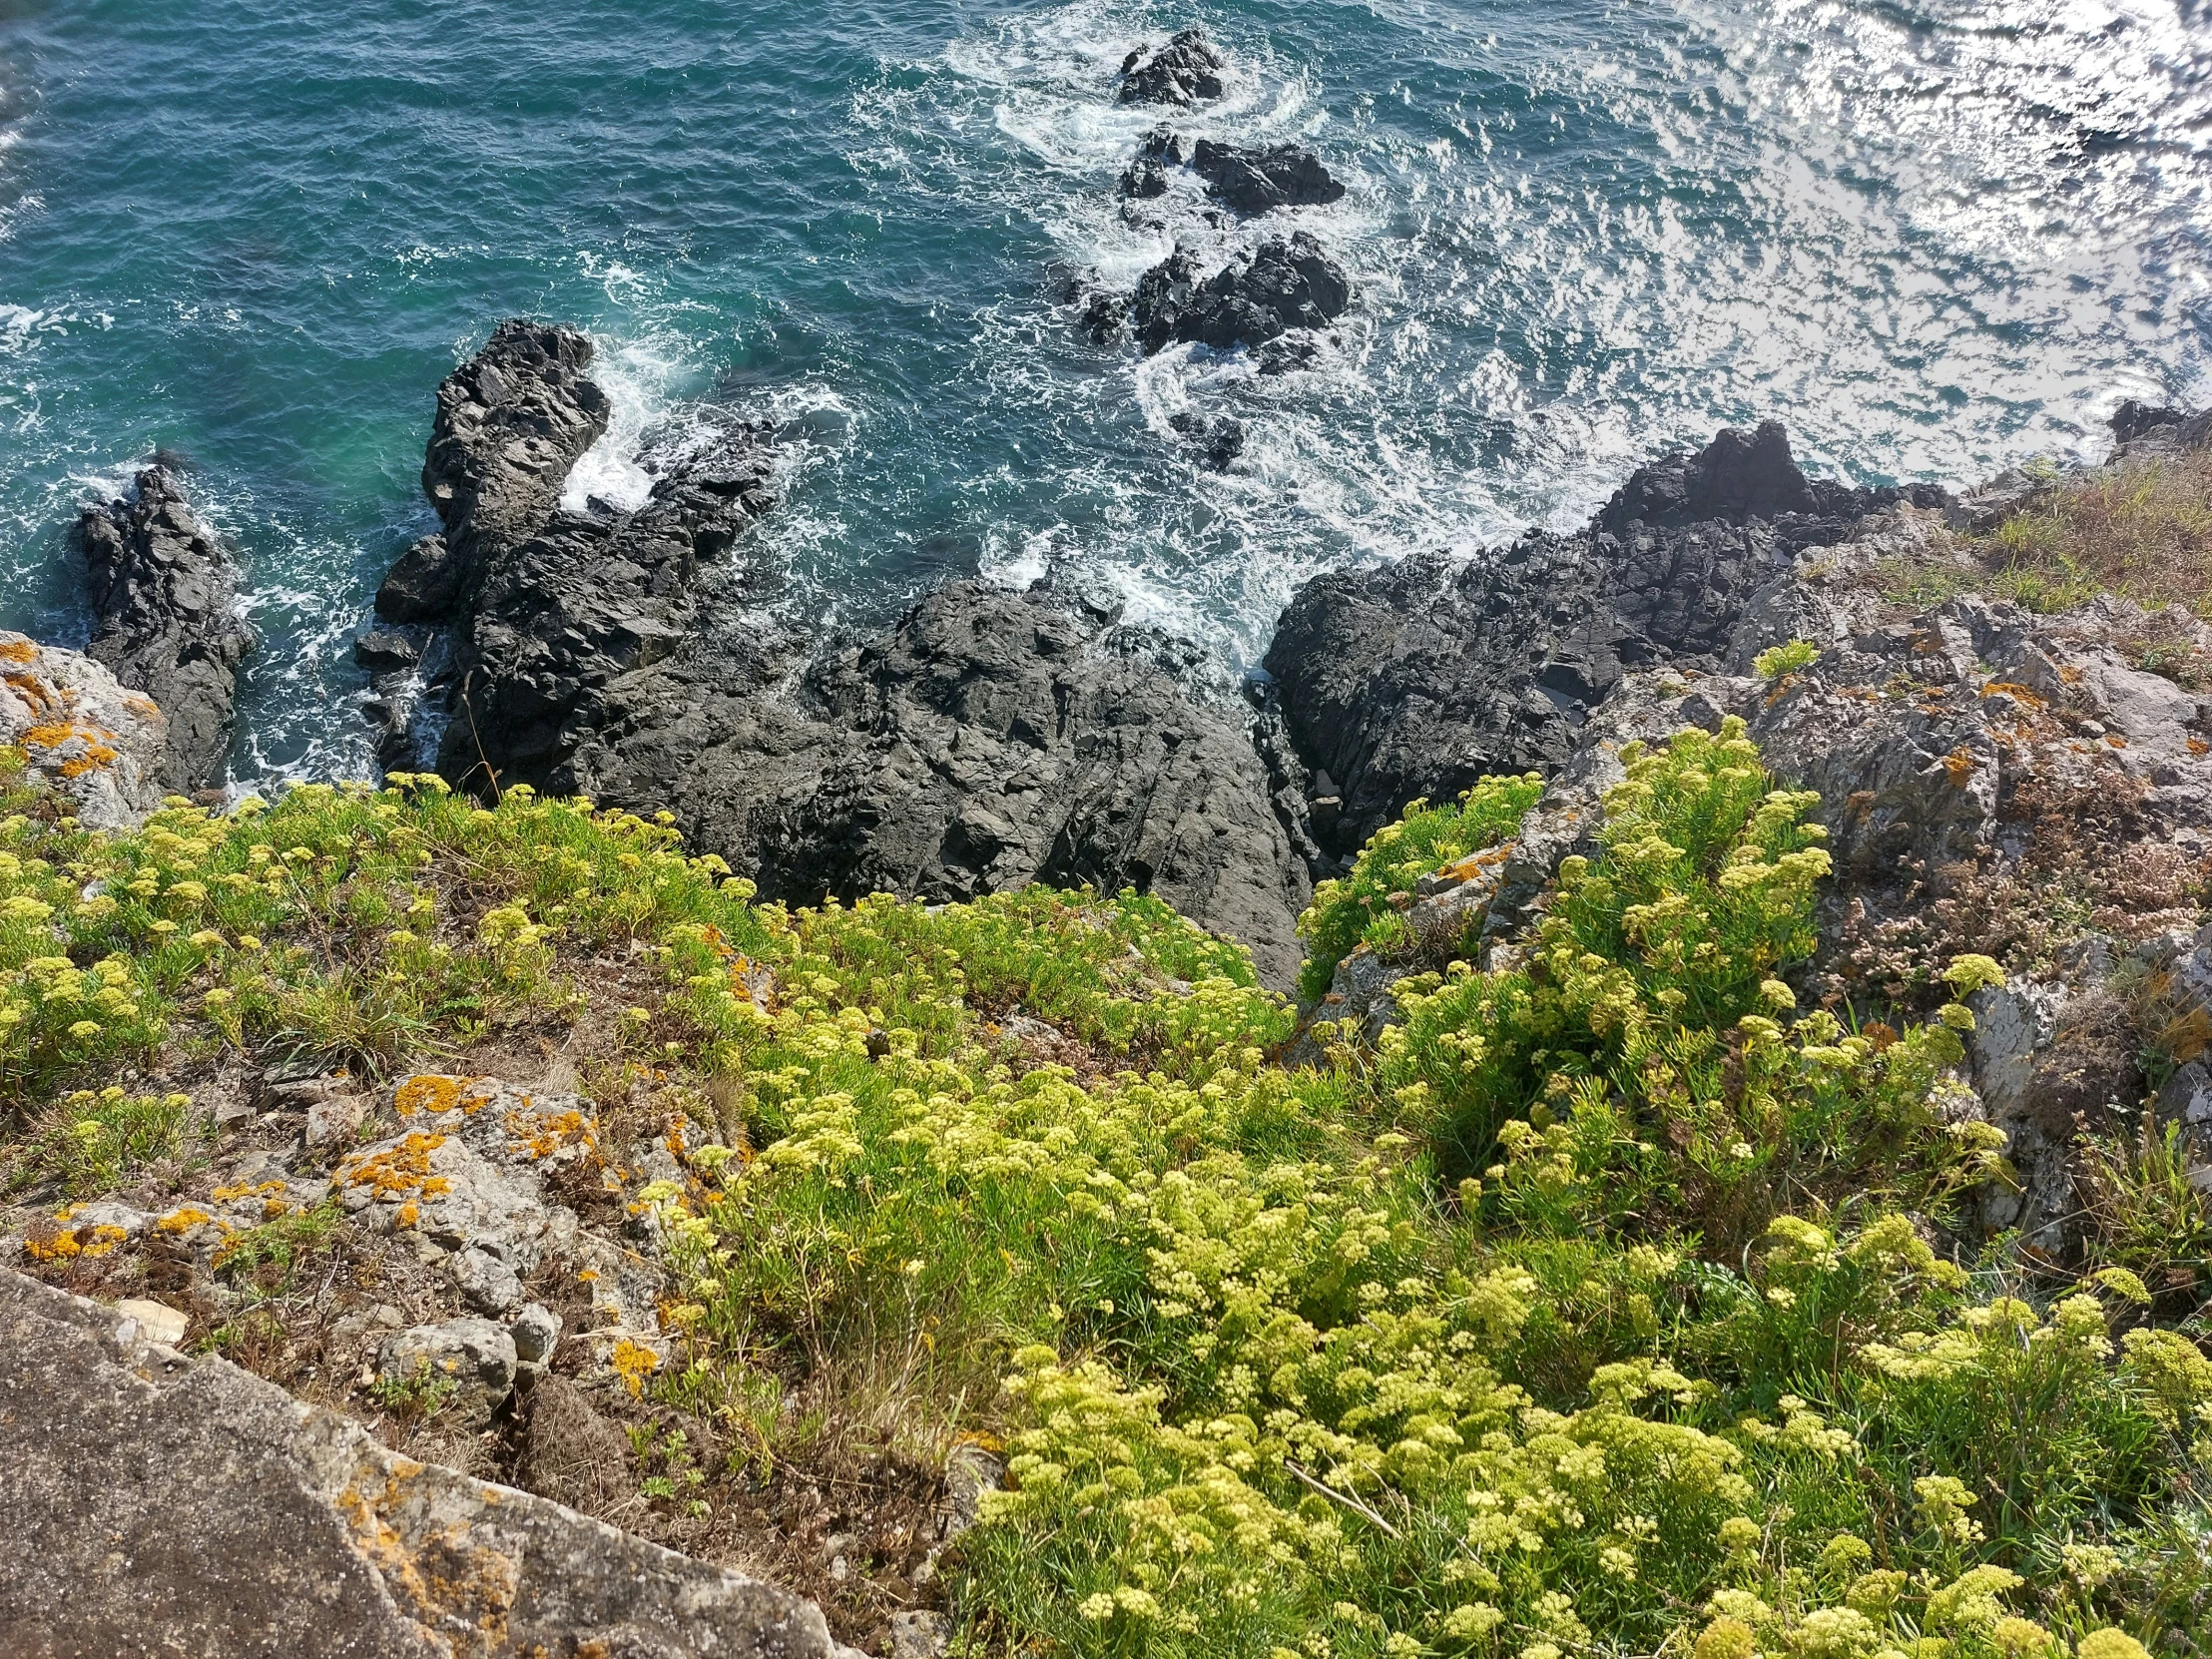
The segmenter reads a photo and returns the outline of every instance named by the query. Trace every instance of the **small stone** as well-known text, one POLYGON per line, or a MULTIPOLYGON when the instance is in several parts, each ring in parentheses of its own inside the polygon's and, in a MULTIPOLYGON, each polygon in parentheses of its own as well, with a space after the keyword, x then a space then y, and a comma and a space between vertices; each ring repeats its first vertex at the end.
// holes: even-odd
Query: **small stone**
POLYGON ((351 1144, 368 1112, 370 1102, 362 1096, 342 1096, 337 1098, 313 1101, 307 1108, 304 1133, 305 1145, 314 1148, 351 1144))
POLYGON ((944 1613, 925 1610, 893 1614, 890 1620, 890 1642, 889 1659, 940 1659, 949 1652, 952 1628, 950 1619, 944 1613))
POLYGON ((503 1315, 521 1301, 520 1281, 514 1270, 497 1256, 479 1247, 471 1246, 456 1253, 448 1260, 448 1273, 465 1303, 477 1313, 487 1316, 503 1315))
POLYGON ((563 1328, 561 1317, 540 1304, 532 1303, 525 1306, 509 1327, 519 1362, 540 1366, 549 1360, 563 1328))
POLYGON ((434 1325, 411 1328, 386 1339, 378 1351, 377 1371, 384 1382, 405 1382, 424 1376, 451 1382, 486 1405, 495 1405, 512 1391, 517 1368, 517 1346, 507 1330, 482 1318, 461 1318, 434 1325))
POLYGON ((140 1333, 145 1339, 161 1347, 174 1348, 182 1341, 189 1326, 189 1316, 164 1305, 146 1300, 130 1299, 117 1304, 117 1313, 137 1322, 140 1333))

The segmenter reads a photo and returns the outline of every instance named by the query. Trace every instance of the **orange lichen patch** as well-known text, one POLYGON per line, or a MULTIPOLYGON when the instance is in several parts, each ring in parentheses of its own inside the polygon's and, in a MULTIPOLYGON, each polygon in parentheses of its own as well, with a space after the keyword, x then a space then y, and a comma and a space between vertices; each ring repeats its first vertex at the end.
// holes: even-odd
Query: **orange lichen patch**
POLYGON ((586 1269, 580 1271, 577 1275, 578 1281, 586 1283, 596 1283, 600 1277, 596 1270, 586 1269))
POLYGON ((0 661, 22 665, 35 661, 38 655, 38 648, 28 641, 18 640, 0 643, 0 661))
POLYGON ((34 727, 23 734, 19 742, 25 747, 56 749, 80 735, 76 727, 67 723, 52 723, 34 727))
POLYGON ((2108 746, 2116 750, 2123 750, 2128 747, 2127 742, 2124 738, 2116 734, 2106 734, 2104 741, 2108 746))
POLYGON ((81 1255, 87 1259, 96 1259, 111 1253, 130 1238, 126 1229, 107 1224, 99 1224, 88 1230, 81 1230, 79 1236, 81 1255))
POLYGON ((210 1196, 214 1202, 224 1203, 281 1193, 285 1190, 285 1183, 278 1178, 258 1183, 244 1182, 216 1187, 210 1196))
POLYGON ((1952 750, 1943 760, 1942 765, 1953 787, 1963 789, 1979 767, 1977 760, 1965 747, 1961 746, 1952 750))
POLYGON ((625 1338, 618 1341, 610 1359, 611 1368, 620 1376, 633 1398, 642 1397, 643 1384, 661 1366, 661 1358, 650 1349, 625 1338))
POLYGON ((1458 883, 1471 879, 1505 860, 1517 846, 1517 840, 1508 840, 1495 846, 1479 850, 1437 871, 1438 879, 1458 883))
POLYGON ((595 1120, 574 1109, 557 1114, 529 1113, 518 1110, 509 1110, 503 1122, 510 1139, 509 1151, 512 1155, 525 1156, 534 1161, 542 1160, 571 1145, 594 1145, 595 1120))
POLYGON ((80 756, 64 762, 59 769, 61 776, 67 779, 73 779, 97 770, 103 770, 118 760, 118 751, 104 745, 94 743, 88 745, 84 753, 80 756))
POLYGON ((161 713, 158 705, 151 698, 139 693, 127 693, 122 700, 125 706, 135 712, 148 717, 159 718, 161 713))
POLYGON ((2212 744, 2208 744, 2205 740, 2192 737, 2187 740, 2187 749, 2189 754, 2194 757, 2200 757, 2208 753, 2212 753, 2212 744))
POLYGON ((412 1227, 418 1222, 420 1213, 418 1205, 413 1200, 401 1204, 396 1213, 395 1220, 396 1225, 403 1228, 412 1227))
POLYGON ((2083 672, 2079 667, 2068 664, 2060 664, 2057 671, 2061 683, 2069 686, 2079 684, 2083 678, 2083 672))
POLYGON ((159 1218, 155 1224, 158 1229, 173 1236, 186 1234, 198 1227, 216 1221, 209 1213, 194 1206, 186 1205, 159 1218))
POLYGON ((33 1263, 57 1263, 71 1260, 79 1256, 83 1248, 75 1228, 69 1225, 66 1215, 34 1222, 26 1232, 23 1243, 25 1253, 33 1263))
POLYGON ((420 1191, 423 1197, 441 1196, 451 1192, 451 1184, 445 1177, 432 1176, 422 1182, 420 1191))
POLYGON ((1983 698, 2001 694, 2010 697, 2026 708, 2038 711, 2047 707, 2046 700, 2037 693, 2023 685, 2011 682, 1993 681, 1982 687, 1980 694, 1983 698))
POLYGON ((343 1163, 330 1179, 333 1189, 367 1187, 375 1200, 388 1201, 407 1199, 424 1192, 431 1177, 429 1167, 430 1155, 446 1141, 443 1135, 413 1131, 387 1150, 343 1163))
POLYGON ((394 1096, 394 1108, 401 1117, 409 1117, 423 1113, 435 1114, 453 1110, 459 1104, 464 1091, 478 1080, 432 1073, 412 1077, 398 1086, 394 1096))

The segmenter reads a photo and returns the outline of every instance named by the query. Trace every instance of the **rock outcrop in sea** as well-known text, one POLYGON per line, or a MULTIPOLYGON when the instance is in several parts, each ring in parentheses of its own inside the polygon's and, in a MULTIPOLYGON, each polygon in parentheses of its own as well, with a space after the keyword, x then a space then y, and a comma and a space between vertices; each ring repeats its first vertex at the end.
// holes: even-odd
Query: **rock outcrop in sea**
POLYGON ((177 472, 160 463, 138 473, 135 497, 84 510, 76 532, 87 563, 94 630, 85 654, 112 670, 119 685, 152 699, 165 719, 165 753, 153 766, 154 781, 166 792, 188 792, 223 783, 231 751, 238 667, 255 643, 253 631, 237 613, 238 571, 228 550, 194 513, 177 472))
POLYGON ((1220 75, 1226 63, 1199 27, 1179 31, 1164 45, 1150 50, 1141 47, 1131 51, 1121 67, 1118 100, 1125 104, 1160 104, 1184 106, 1221 97, 1225 89, 1220 75))
MULTIPOLYGON (((743 534, 770 503, 771 434, 733 419, 690 453, 667 461, 648 502, 634 513, 584 516, 558 511, 557 456, 581 448, 604 400, 586 376, 590 343, 575 333, 509 324, 442 389, 427 476, 456 503, 498 503, 497 534, 488 534, 477 504, 447 520, 472 572, 448 600, 450 667, 432 695, 445 706, 437 769, 453 783, 483 789, 520 783, 675 816, 691 840, 795 903, 887 890, 952 900, 1037 880, 1154 891, 1199 922, 1244 940, 1273 982, 1288 983, 1299 958, 1293 925, 1310 889, 1245 731, 1247 712, 1163 639, 1122 625, 1113 608, 960 582, 928 596, 882 640, 860 647, 811 640, 763 616, 776 577, 745 556, 743 534), (509 443, 453 441, 457 405, 475 431, 522 423, 481 398, 487 383, 518 394, 531 428, 568 434, 517 473, 509 443), (512 370, 518 341, 533 372, 512 370)), ((421 562, 411 549, 385 584, 387 592, 421 562)))

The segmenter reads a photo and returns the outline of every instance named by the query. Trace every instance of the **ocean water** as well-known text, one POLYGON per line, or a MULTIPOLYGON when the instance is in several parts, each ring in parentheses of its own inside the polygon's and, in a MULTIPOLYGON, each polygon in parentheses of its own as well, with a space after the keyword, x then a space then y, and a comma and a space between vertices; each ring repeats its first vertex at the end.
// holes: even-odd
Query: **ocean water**
POLYGON ((81 641, 83 580, 65 533, 78 505, 116 491, 157 445, 189 457, 197 498, 239 548, 263 647, 244 684, 238 777, 361 775, 370 768, 348 642, 392 553, 432 524, 415 482, 437 380, 507 313, 566 319, 593 334, 619 417, 572 487, 624 500, 644 490, 635 450, 714 398, 786 423, 786 502, 763 531, 799 612, 834 626, 869 627, 950 573, 1019 581, 1066 562, 1236 666, 1262 651, 1284 598, 1313 571, 1441 547, 1475 556, 1528 524, 1577 522, 1646 453, 1769 413, 1787 419, 1808 462, 1856 480, 1973 479, 2035 454, 2094 457, 2121 397, 2212 401, 2212 15, 2200 0, 1208 0, 1192 5, 750 0, 357 0, 337 7, 290 0, 0 0, 0 625, 81 641), (1072 328, 1070 296, 1092 278, 1128 282, 1181 236, 1214 261, 1257 232, 1214 229, 1179 195, 1164 233, 1122 223, 1113 181, 1156 113, 1117 106, 1111 76, 1130 46, 1201 20, 1232 57, 1227 97, 1176 122, 1188 134, 1313 144, 1352 189, 1341 204, 1296 214, 1357 276, 1359 301, 1309 370, 1263 379, 1243 355, 1098 349, 1072 328), (1184 411, 1245 421, 1245 459, 1216 474, 1170 422, 1184 411))

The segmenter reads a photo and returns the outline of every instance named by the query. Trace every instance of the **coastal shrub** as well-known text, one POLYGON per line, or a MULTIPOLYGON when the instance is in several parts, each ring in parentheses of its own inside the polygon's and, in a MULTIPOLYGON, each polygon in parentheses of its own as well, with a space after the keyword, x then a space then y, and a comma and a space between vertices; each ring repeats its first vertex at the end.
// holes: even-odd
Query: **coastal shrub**
POLYGON ((1758 653, 1754 660, 1754 671, 1764 680, 1777 680, 1810 667, 1820 656, 1819 650, 1807 640, 1794 639, 1758 653))
MULTIPOLYGON (((0 994, 22 1008, 0 1053, 31 1146, 98 1069, 186 1064, 230 1046, 375 1067, 592 1019, 610 1047, 603 1091, 682 1102, 661 1134, 677 1173, 632 1191, 672 1270, 659 1309, 672 1351, 615 1350, 650 1499, 691 1514, 721 1489, 668 1447, 700 1443, 743 1472, 997 1445, 1007 1477, 944 1566, 967 1652, 1326 1659, 1378 1656, 1999 1659, 2162 1651, 2211 1604, 2212 1363, 2117 1254, 2078 1286, 1955 1229, 1961 1192, 2007 1173, 1952 1076, 1970 993, 2002 971, 1985 957, 1951 961, 1931 1023, 1862 1033, 1793 1005, 1826 859, 1810 797, 1777 787, 1734 725, 1630 750, 1589 856, 1565 863, 1524 938, 1402 984, 1405 1019, 1377 1054, 1340 1035, 1319 1068, 1278 1062, 1296 1020, 1244 957, 1147 896, 1033 889, 961 903, 768 904, 716 859, 686 857, 665 824, 515 792, 488 808, 410 778, 382 791, 302 789, 228 817, 173 807, 134 834, 95 837, 28 809, 9 818, 1 894, 52 906, 5 937, 0 994), (42 954, 86 970, 113 956, 136 1012, 68 1049, 43 1009, 42 954)), ((332 1247, 328 1208, 233 1235, 213 1269, 262 1321, 332 1247)), ((1510 794, 1470 832, 1470 800, 1417 855, 1400 834, 1367 865, 1380 898, 1511 834, 1510 794)), ((384 1387, 386 1409, 421 1418, 443 1402, 405 1378, 384 1387)), ((118 1108, 115 1179, 138 1158, 118 1108)))
POLYGON ((1301 992, 1311 1001, 1326 993, 1338 964, 1363 942, 1379 952, 1388 952, 1410 943, 1410 934, 1400 910, 1421 877, 1461 865, 1509 838, 1544 790, 1541 776, 1532 773, 1516 778, 1485 777, 1454 804, 1433 808, 1424 801, 1412 802, 1398 822, 1378 832, 1358 854, 1352 871, 1344 877, 1322 881, 1298 925, 1309 954, 1301 978, 1301 992))

